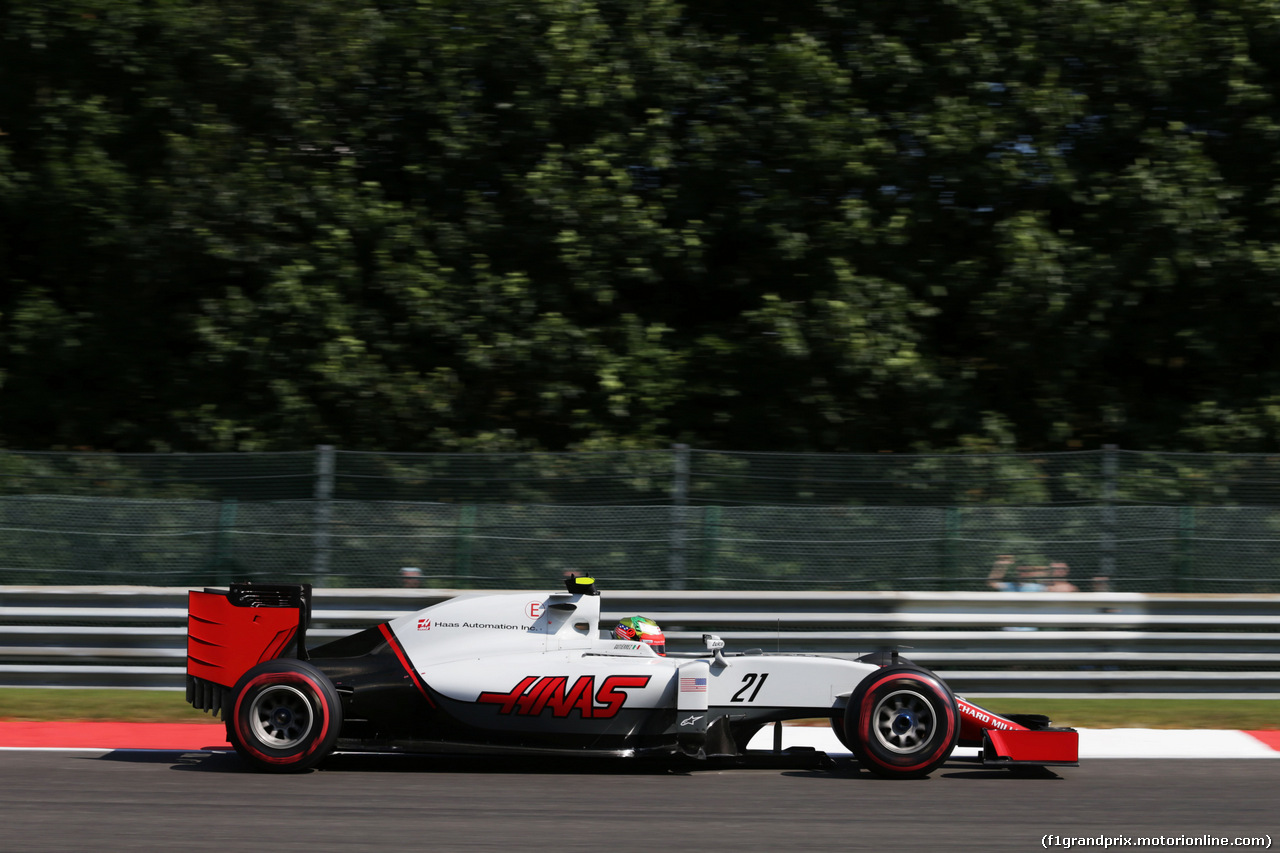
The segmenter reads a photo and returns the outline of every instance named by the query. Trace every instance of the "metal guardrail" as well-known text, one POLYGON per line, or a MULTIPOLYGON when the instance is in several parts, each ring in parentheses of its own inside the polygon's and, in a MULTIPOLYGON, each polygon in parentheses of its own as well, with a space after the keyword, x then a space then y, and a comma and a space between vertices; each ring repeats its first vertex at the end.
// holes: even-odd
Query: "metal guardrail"
MULTIPOLYGON (((1211 595, 1084 593, 773 592, 605 591, 601 627, 625 615, 646 614, 663 625, 672 651, 698 650, 703 631, 714 631, 725 639, 730 651, 750 649, 849 656, 890 649, 940 673, 958 693, 974 695, 1173 696, 1280 698, 1280 595, 1211 595)), ((186 588, 120 587, 0 587, 0 686, 110 687, 180 689, 184 683, 186 588)), ((309 641, 322 642, 466 592, 457 590, 317 589, 309 641)))

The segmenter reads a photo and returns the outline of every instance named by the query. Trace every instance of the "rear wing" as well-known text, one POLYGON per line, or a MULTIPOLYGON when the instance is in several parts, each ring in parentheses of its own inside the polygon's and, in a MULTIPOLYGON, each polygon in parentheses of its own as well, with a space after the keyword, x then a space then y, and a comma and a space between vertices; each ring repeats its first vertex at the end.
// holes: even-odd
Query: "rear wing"
POLYGON ((307 657, 305 636, 311 613, 312 587, 308 584, 241 584, 231 584, 229 590, 189 591, 187 647, 187 701, 195 708, 220 715, 231 690, 242 675, 258 663, 292 654, 303 660, 307 657))

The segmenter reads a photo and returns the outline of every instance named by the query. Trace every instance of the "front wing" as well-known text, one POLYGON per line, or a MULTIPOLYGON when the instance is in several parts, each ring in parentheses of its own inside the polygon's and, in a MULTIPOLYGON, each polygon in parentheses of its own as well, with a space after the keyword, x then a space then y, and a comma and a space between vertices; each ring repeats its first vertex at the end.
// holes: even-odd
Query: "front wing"
POLYGON ((961 698, 956 697, 961 717, 960 745, 981 747, 983 765, 993 767, 1062 765, 1075 766, 1079 764, 1078 733, 1075 729, 1050 726, 1047 718, 1031 715, 998 715, 981 708, 961 698))

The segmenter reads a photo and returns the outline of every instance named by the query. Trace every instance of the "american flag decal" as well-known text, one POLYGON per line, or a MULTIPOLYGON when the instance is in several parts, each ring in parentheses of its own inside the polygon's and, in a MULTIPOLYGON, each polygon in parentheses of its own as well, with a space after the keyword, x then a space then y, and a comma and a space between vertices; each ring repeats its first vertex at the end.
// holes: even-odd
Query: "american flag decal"
POLYGON ((684 693, 697 692, 706 692, 707 688, 707 679, 704 677, 682 677, 680 680, 680 692, 684 693))

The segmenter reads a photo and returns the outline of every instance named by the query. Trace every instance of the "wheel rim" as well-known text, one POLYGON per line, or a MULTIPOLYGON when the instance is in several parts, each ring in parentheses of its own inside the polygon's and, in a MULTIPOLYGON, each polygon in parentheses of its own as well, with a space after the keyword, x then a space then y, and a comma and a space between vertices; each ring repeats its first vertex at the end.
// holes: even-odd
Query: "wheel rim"
POLYGON ((274 685, 264 690, 255 697, 249 708, 249 723, 256 738, 266 746, 277 749, 289 749, 297 746, 305 741, 314 724, 314 717, 311 704, 303 692, 289 685, 274 685))
POLYGON ((898 754, 909 754, 917 751, 926 745, 935 728, 935 715, 933 706, 925 696, 914 691, 900 690, 888 694, 877 703, 873 712, 873 731, 878 742, 886 749, 898 754))

